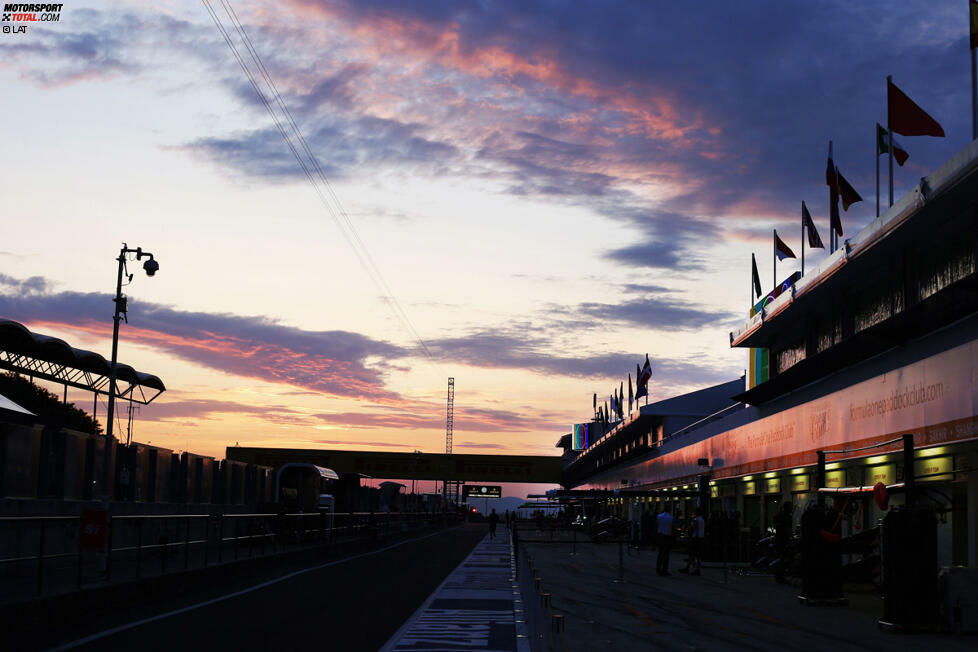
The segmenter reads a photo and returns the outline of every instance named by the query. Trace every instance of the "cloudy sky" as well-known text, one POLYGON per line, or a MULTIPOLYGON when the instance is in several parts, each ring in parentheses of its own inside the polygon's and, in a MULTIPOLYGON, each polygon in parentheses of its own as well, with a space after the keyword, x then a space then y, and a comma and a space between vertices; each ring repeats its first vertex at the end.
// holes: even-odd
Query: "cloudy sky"
MULTIPOLYGON (((901 138, 912 158, 896 174, 897 197, 970 140, 970 74, 966 2, 571 2, 233 1, 233 10, 283 100, 279 105, 220 0, 210 3, 280 123, 274 121, 204 5, 160 0, 152 3, 66 3, 59 23, 29 25, 27 34, 0 34, 2 222, 0 245, 0 315, 109 356, 115 260, 122 242, 154 252, 162 269, 153 279, 132 265, 129 324, 123 324, 120 360, 163 377, 169 391, 137 415, 135 440, 220 456, 227 444, 443 451, 447 376, 456 377, 456 451, 550 454, 558 437, 591 415, 592 392, 604 399, 648 353, 653 360, 653 400, 741 376, 746 354, 728 347, 728 333, 743 321, 749 306, 750 254, 756 251, 764 286, 772 285, 771 228, 799 250, 800 202, 806 200, 827 243, 826 149, 834 139, 836 163, 866 200, 843 215, 846 236, 858 232, 875 214, 873 123, 884 120, 886 74, 945 126, 947 139, 901 138), (288 133, 301 165, 279 132, 288 133)), ((90 409, 92 399, 80 392, 69 397, 90 409)), ((798 268, 788 260, 779 278, 798 268)))

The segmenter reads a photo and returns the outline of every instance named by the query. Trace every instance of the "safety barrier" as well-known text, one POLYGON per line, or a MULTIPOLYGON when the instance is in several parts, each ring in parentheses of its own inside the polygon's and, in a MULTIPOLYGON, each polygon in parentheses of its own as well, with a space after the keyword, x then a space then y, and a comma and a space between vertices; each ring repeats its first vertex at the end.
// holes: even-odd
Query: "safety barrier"
POLYGON ((396 534, 435 524, 454 522, 454 515, 422 513, 318 513, 284 514, 150 515, 128 515, 106 516, 104 521, 93 521, 89 515, 54 517, 0 517, 0 602, 10 602, 97 585, 130 580, 247 559, 318 547, 378 542, 396 534))
POLYGON ((551 593, 545 591, 542 579, 534 566, 534 562, 519 539, 519 530, 514 526, 511 533, 516 563, 516 575, 521 597, 526 636, 532 652, 561 652, 567 648, 564 636, 564 615, 554 613, 551 593))

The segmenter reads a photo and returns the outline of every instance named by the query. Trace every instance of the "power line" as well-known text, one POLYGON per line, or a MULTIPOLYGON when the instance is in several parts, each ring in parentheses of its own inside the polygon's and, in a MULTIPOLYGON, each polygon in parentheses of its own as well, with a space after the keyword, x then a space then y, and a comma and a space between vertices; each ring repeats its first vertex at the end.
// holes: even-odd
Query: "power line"
POLYGON ((309 162, 304 160, 269 100, 262 91, 259 83, 208 0, 200 0, 251 84, 282 137, 332 219, 380 294, 407 332, 418 344, 430 362, 435 362, 432 354, 387 283, 332 186, 274 82, 252 41, 238 17, 229 0, 220 0, 225 12, 284 117, 309 162))

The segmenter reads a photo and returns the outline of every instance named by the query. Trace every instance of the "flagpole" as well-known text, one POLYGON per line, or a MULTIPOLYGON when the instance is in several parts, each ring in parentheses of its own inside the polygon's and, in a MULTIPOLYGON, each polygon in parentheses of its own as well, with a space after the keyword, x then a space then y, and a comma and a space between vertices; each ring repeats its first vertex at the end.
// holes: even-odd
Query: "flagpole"
MULTIPOLYGON (((972 89, 972 101, 973 113, 972 117, 973 129, 973 140, 978 138, 978 95, 978 67, 978 63, 976 63, 976 50, 973 46, 971 49, 971 67, 972 89)), ((969 26, 970 28, 971 17, 970 15, 971 9, 969 2, 969 26)))
POLYGON ((887 75, 887 121, 888 143, 888 167, 889 189, 889 206, 893 206, 893 134, 890 122, 889 93, 889 89, 892 82, 892 75, 887 75))
POLYGON ((776 229, 773 230, 772 249, 774 253, 773 260, 773 275, 772 288, 777 288, 776 271, 777 256, 776 253, 776 240, 777 236, 776 229))
POLYGON ((878 149, 879 141, 879 130, 880 126, 877 122, 874 134, 875 170, 876 168, 876 217, 879 217, 880 209, 879 171, 879 153, 878 149))
MULTIPOLYGON (((832 204, 832 188, 831 185, 829 189, 830 195, 830 254, 835 251, 835 230, 834 225, 832 222, 832 217, 833 211, 837 209, 832 204)), ((828 157, 834 167, 833 148, 833 144, 831 139, 828 148, 828 157)))
POLYGON ((752 306, 753 307, 755 301, 754 296, 754 290, 753 273, 756 266, 756 262, 754 253, 752 251, 752 265, 750 277, 750 287, 751 285, 750 294, 751 298, 749 307, 748 312, 752 306))
MULTIPOLYGON (((801 242, 801 273, 804 277, 805 263, 805 223, 803 213, 802 215, 801 242)), ((802 202, 803 207, 805 202, 802 202)))

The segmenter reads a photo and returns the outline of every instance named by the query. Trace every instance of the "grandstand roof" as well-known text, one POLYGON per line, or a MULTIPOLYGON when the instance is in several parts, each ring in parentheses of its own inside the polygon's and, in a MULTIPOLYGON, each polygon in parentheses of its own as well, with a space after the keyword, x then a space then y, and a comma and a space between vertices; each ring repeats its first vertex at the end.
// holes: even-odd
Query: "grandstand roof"
MULTIPOLYGON (((61 339, 33 332, 19 322, 0 318, 0 368, 69 386, 104 394, 109 394, 109 379, 112 368, 111 363, 98 353, 73 347, 61 339)), ((116 397, 147 405, 166 389, 159 376, 137 371, 129 365, 117 362, 115 366, 117 383, 116 397)))

